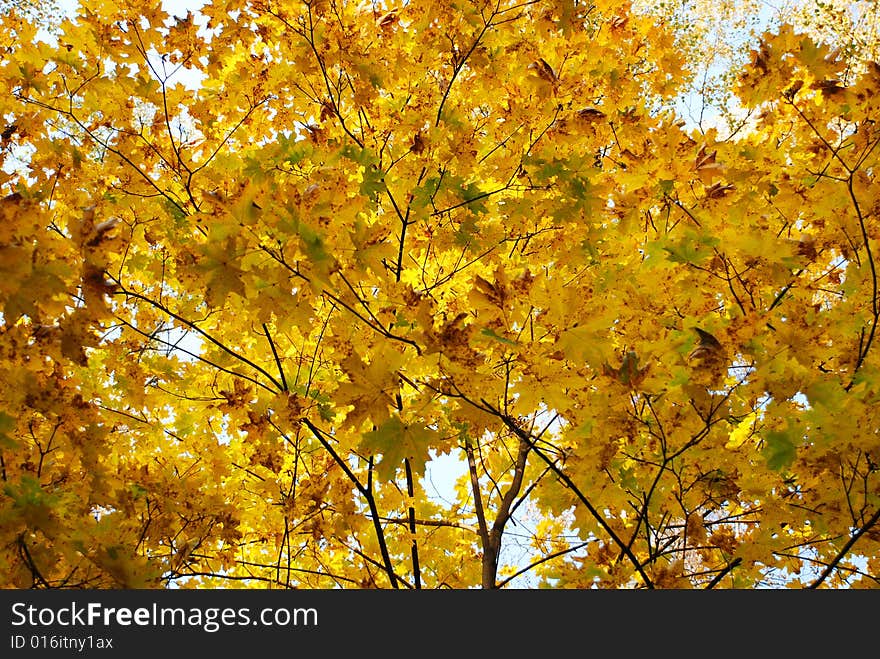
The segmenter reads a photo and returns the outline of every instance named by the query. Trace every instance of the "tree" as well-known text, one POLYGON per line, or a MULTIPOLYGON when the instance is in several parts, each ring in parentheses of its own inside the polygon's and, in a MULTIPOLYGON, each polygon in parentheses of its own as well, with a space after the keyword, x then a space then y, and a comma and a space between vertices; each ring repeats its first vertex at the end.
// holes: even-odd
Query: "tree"
POLYGON ((0 357, 5 375, 0 385, 0 574, 6 587, 498 587, 524 585, 637 588, 877 585, 880 569, 878 283, 880 64, 864 59, 861 65, 785 25, 762 35, 730 84, 751 120, 729 136, 685 124, 672 109, 698 68, 673 21, 616 0, 588 2, 529 0, 411 2, 394 7, 334 0, 225 2, 177 17, 140 2, 99 0, 59 25, 56 44, 34 38, 38 26, 13 12, 3 19, 3 220, 0 224, 0 357), (450 499, 435 495, 431 477, 441 457, 463 467, 450 499))

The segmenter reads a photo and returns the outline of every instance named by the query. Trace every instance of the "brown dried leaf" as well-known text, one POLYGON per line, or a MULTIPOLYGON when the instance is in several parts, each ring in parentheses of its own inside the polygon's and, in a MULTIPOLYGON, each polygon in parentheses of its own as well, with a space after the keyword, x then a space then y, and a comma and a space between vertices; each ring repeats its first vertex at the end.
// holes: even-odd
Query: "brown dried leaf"
POLYGON ((550 65, 542 58, 539 59, 531 63, 527 68, 534 71, 541 78, 553 84, 558 83, 558 78, 550 65))
POLYGON ((823 95, 829 96, 833 96, 844 91, 845 87, 841 85, 841 81, 836 79, 826 79, 814 83, 809 87, 812 89, 821 91, 823 95))
POLYGON ((93 265, 89 264, 85 264, 82 277, 83 287, 89 291, 102 295, 109 295, 117 291, 116 283, 106 280, 104 270, 93 265))
POLYGON ((108 239, 113 237, 108 234, 120 223, 119 218, 114 217, 96 224, 93 229, 90 237, 86 244, 88 247, 93 247, 98 245, 108 239))
POLYGON ((716 370, 723 366, 726 358, 724 348, 718 339, 710 333, 695 326, 694 330, 698 335, 699 339, 697 344, 687 356, 687 361, 692 362, 697 366, 711 370, 716 370))
POLYGON ((399 18, 397 9, 393 9, 378 18, 377 23, 380 28, 388 28, 392 26, 398 22, 399 18))
POLYGON ((584 108, 577 111, 577 117, 589 123, 593 123, 605 118, 606 114, 598 109, 592 108, 584 108))
POLYGON ((426 147, 426 142, 420 131, 414 135, 410 151, 416 154, 420 154, 424 151, 426 147))
POLYGON ((714 184, 706 189, 706 197, 709 199, 716 199, 724 197, 731 191, 735 189, 735 186, 731 184, 723 185, 719 182, 714 184))
POLYGON ((310 125, 306 125, 305 127, 308 132, 310 141, 315 144, 321 144, 325 142, 326 138, 324 129, 318 126, 310 125))
POLYGON ((714 167, 717 166, 716 159, 717 150, 708 153, 705 144, 700 149, 696 157, 695 166, 697 170, 714 167))
POLYGON ((323 121, 336 115, 336 110, 335 106, 332 101, 323 101, 321 104, 320 121, 323 121))
POLYGON ((783 93, 783 96, 789 100, 792 100, 799 90, 803 87, 804 81, 799 79, 793 82, 783 93))
POLYGON ((762 41, 761 42, 758 50, 751 50, 752 58, 752 66, 757 69, 763 74, 767 74, 769 71, 769 64, 770 54, 769 47, 766 42, 762 41))

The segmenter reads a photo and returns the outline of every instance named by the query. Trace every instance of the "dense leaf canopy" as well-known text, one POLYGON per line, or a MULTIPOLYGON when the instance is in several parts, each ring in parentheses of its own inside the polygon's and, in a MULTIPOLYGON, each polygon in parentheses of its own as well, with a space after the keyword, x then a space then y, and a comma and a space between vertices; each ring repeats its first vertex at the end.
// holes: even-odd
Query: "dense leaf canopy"
POLYGON ((880 70, 868 46, 838 49, 786 24, 755 39, 745 62, 718 80, 739 123, 696 126, 674 110, 694 89, 701 43, 671 15, 615 0, 413 0, 396 6, 333 0, 229 0, 176 17, 143 0, 89 0, 47 36, 33 16, 12 10, 1 21, 2 198, 0 202, 0 585, 13 588, 282 587, 452 588, 522 586, 627 588, 876 586, 880 572, 880 355, 877 253, 880 246, 880 70))

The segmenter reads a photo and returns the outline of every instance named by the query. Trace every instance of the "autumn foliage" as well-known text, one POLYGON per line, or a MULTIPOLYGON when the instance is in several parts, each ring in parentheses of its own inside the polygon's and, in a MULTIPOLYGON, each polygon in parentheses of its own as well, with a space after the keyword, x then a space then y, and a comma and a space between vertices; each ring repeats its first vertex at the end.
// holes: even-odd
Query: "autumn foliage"
POLYGON ((880 570, 880 303, 877 268, 880 233, 880 64, 851 57, 785 26, 751 44, 750 62, 731 78, 745 121, 734 131, 693 127, 674 111, 695 67, 664 16, 614 0, 414 0, 394 6, 341 0, 213 2, 186 16, 169 16, 155 2, 88 0, 48 38, 14 10, 2 19, 2 198, 0 204, 0 586, 11 588, 284 587, 450 588, 522 586, 628 588, 876 587, 880 570))

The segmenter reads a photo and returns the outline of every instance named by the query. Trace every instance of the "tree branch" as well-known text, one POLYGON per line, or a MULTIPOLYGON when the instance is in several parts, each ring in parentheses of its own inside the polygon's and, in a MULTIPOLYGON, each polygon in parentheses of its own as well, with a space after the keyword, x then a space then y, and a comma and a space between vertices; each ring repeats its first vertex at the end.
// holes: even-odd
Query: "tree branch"
POLYGON ((393 588, 398 589, 398 578, 394 572, 381 524, 372 488, 373 463, 371 457, 369 462, 367 486, 363 485, 351 470, 346 461, 341 458, 326 439, 323 432, 319 429, 307 418, 303 418, 302 422, 330 454, 336 464, 341 467, 348 478, 355 486, 368 503, 384 564, 384 568, 389 577, 393 588))
POLYGON ((826 567, 816 580, 807 587, 811 589, 816 589, 822 584, 849 552, 862 535, 866 532, 880 520, 880 506, 869 520, 857 530, 829 564, 826 567))
POLYGON ((530 448, 545 462, 585 506, 590 513, 612 540, 624 553, 638 573, 646 587, 650 589, 654 588, 653 582, 644 571, 640 562, 632 551, 610 526, 604 518, 572 480, 543 451, 536 446, 529 434, 523 430, 511 419, 498 410, 484 399, 480 399, 483 406, 476 406, 496 416, 515 434, 529 444, 530 448))

